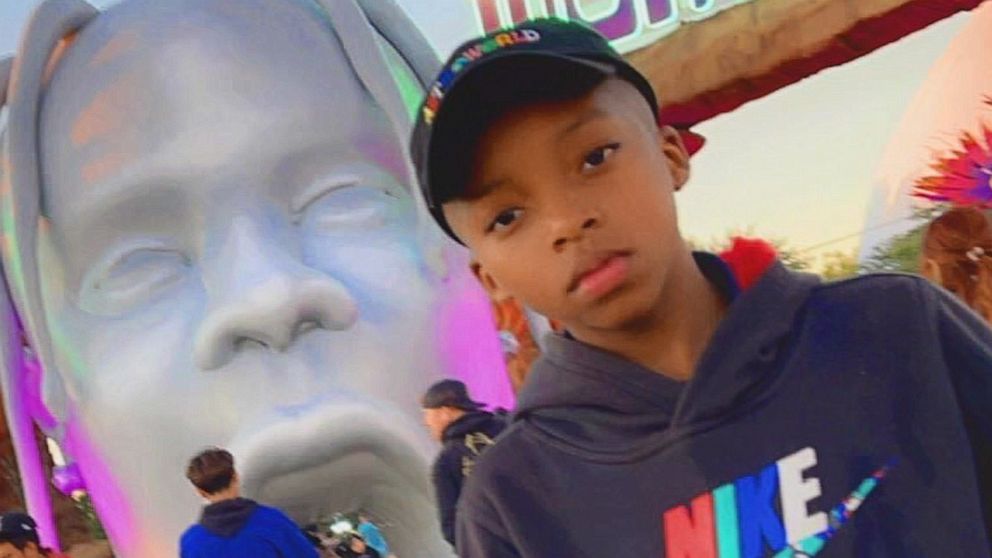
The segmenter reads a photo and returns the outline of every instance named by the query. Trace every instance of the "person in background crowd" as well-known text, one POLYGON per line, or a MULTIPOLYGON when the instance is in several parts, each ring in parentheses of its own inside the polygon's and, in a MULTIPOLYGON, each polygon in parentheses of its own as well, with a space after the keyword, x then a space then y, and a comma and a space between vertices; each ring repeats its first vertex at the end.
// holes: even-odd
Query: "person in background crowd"
POLYGON ((320 536, 320 527, 316 524, 312 523, 303 527, 301 531, 303 535, 316 549, 320 550, 324 549, 324 542, 320 536))
POLYGON ((948 210, 929 224, 923 238, 921 272, 925 277, 949 290, 992 325, 992 222, 985 213, 974 207, 960 207, 948 210))
POLYGON ((443 535, 448 542, 454 546, 456 507, 465 478, 470 475, 477 458, 484 450, 493 445, 496 437, 505 427, 506 423, 503 417, 483 410, 485 405, 471 399, 464 383, 451 379, 446 379, 431 385, 422 398, 424 421, 432 437, 444 445, 433 466, 432 475, 436 493, 443 535))
POLYGON ((366 540, 358 533, 351 533, 336 549, 336 553, 339 558, 385 558, 379 552, 367 544, 366 540))
POLYGON ((64 555, 41 546, 36 523, 33 518, 23 512, 7 512, 0 515, 0 558, 66 558, 64 555))
POLYGON ((375 550, 384 558, 390 556, 390 551, 388 543, 377 526, 372 522, 370 516, 363 511, 358 514, 358 524, 355 529, 363 539, 367 545, 375 550))
POLYGON ((200 496, 207 500, 199 522, 188 529, 182 536, 180 544, 181 558, 243 558, 249 556, 253 558, 319 558, 317 550, 295 523, 277 509, 261 505, 252 500, 241 497, 239 480, 232 455, 227 450, 212 448, 202 452, 192 459, 188 465, 186 475, 200 496))

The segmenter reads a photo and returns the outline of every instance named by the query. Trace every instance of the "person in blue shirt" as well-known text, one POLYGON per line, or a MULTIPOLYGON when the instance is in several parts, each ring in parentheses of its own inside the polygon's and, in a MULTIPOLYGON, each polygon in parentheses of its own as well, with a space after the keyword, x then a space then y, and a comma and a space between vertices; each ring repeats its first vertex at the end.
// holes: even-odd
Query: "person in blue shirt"
POLYGON ((389 556, 389 547, 388 543, 377 526, 373 523, 368 515, 364 512, 360 512, 358 516, 358 523, 356 530, 364 540, 367 545, 377 551, 381 556, 385 557, 389 556))
POLYGON ((187 529, 180 539, 180 558, 319 558, 317 550, 304 536, 300 528, 281 511, 241 497, 239 480, 235 469, 233 456, 227 450, 212 448, 200 453, 189 462, 186 474, 198 494, 209 503, 204 507, 199 522, 187 529))

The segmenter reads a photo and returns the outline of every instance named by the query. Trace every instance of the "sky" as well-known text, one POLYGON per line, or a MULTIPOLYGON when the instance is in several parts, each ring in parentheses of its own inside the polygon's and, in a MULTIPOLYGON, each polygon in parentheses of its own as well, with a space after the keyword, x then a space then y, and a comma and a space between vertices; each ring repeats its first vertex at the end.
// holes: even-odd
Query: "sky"
MULTIPOLYGON (((693 176, 687 188, 677 196, 683 234, 705 245, 721 242, 733 231, 747 231, 756 235, 780 240, 814 259, 829 251, 855 252, 858 248, 869 210, 873 174, 910 100, 922 84, 930 68, 968 17, 965 13, 943 21, 848 64, 827 70, 698 126, 696 130, 708 138, 707 146, 693 158, 693 176)), ((445 53, 477 31, 468 0, 398 0, 434 47, 445 53)), ((0 0, 0 54, 12 52, 35 0, 0 0)), ((117 0, 94 0, 93 5, 107 7, 117 0)))
POLYGON ((708 143, 694 159, 694 174, 688 188, 679 198, 683 229, 688 236, 704 240, 725 237, 728 231, 753 229, 760 236, 785 239, 790 246, 816 256, 828 251, 856 251, 866 222, 876 169, 907 107, 937 58, 969 16, 965 14, 947 19, 853 62, 827 70, 698 126, 698 131, 708 138, 708 143))

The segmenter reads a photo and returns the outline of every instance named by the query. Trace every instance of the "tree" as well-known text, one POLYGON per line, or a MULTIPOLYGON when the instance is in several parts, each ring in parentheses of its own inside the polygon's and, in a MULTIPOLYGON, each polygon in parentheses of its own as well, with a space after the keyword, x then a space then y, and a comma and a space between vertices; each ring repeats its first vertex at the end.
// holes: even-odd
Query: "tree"
POLYGON ((912 218, 916 225, 907 232, 894 236, 885 243, 875 247, 870 256, 861 266, 862 272, 894 272, 919 273, 923 235, 930 221, 939 216, 947 207, 943 205, 938 205, 930 208, 916 210, 912 218))
POLYGON ((800 250, 791 246, 787 240, 780 238, 774 238, 770 239, 766 239, 775 249, 779 259, 785 266, 794 271, 809 271, 813 268, 813 263, 809 257, 800 250))
POLYGON ((820 275, 826 280, 834 281, 849 278, 858 274, 859 270, 859 265, 856 251, 846 253, 841 251, 833 251, 824 254, 821 259, 820 270, 820 275))

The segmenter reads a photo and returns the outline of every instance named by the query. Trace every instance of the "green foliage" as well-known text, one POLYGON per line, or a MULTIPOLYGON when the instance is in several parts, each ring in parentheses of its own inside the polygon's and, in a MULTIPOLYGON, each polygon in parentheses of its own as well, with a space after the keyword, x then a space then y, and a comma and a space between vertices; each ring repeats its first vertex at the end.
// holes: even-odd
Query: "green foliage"
POLYGON ((847 253, 840 251, 834 251, 826 253, 822 256, 820 266, 820 274, 825 280, 832 281, 840 280, 852 277, 859 273, 860 267, 858 262, 857 251, 847 253))
POLYGON ((895 272, 918 273, 920 265, 923 235, 930 221, 938 216, 946 209, 942 206, 937 206, 932 208, 917 210, 912 218, 915 225, 911 230, 893 237, 883 244, 877 246, 869 257, 861 266, 862 272, 895 272))
POLYGON ((813 266, 811 259, 801 251, 790 245, 785 239, 777 238, 765 239, 771 243, 776 251, 779 260, 787 267, 795 271, 809 272, 813 266))
POLYGON ((92 504, 90 497, 85 493, 74 499, 75 505, 83 515, 90 533, 92 539, 97 540, 107 540, 107 535, 100 521, 92 504))

